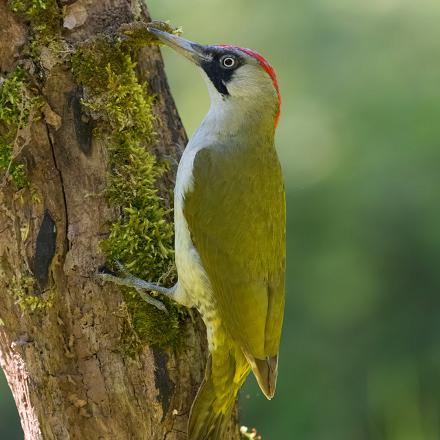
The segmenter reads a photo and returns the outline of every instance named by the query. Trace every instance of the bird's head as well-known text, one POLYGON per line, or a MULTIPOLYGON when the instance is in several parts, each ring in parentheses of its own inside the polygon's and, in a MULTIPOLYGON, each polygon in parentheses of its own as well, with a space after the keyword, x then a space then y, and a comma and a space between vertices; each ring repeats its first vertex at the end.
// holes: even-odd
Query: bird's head
POLYGON ((255 106, 256 109, 269 109, 273 116, 276 127, 280 113, 281 99, 277 79, 274 69, 260 54, 250 49, 227 45, 202 45, 151 27, 149 30, 166 45, 172 48, 201 68, 208 85, 212 101, 218 103, 233 103, 243 107, 255 106))

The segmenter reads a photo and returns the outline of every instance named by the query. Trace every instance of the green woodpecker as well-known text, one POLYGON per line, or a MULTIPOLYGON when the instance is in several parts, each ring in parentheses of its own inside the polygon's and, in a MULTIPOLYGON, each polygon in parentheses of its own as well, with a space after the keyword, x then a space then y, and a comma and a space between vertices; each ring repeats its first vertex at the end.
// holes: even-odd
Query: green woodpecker
POLYGON ((205 78, 211 99, 211 108, 186 147, 178 167, 175 190, 175 258, 179 282, 171 289, 166 289, 128 275, 118 283, 162 292, 187 307, 197 307, 206 325, 210 356, 203 381, 192 407, 188 428, 188 439, 193 440, 226 440, 225 432, 239 390, 251 369, 268 400, 273 397, 276 385, 278 356, 284 306, 285 252, 285 199, 282 174, 274 143, 274 136, 280 110, 280 95, 274 70, 262 56, 252 50, 233 46, 204 46, 151 27, 151 32, 163 42, 197 65, 205 78))

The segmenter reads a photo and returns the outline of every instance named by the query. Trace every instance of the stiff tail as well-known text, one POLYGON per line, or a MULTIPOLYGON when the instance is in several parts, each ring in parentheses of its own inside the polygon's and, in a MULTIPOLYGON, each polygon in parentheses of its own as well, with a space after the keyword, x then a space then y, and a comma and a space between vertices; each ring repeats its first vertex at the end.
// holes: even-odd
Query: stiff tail
POLYGON ((278 370, 278 355, 277 355, 263 359, 258 359, 246 353, 246 357, 251 367, 259 385, 261 389, 265 395, 269 400, 272 399, 275 393, 278 370))
POLYGON ((238 391, 249 371, 248 367, 241 361, 241 371, 236 370, 235 360, 232 362, 213 362, 210 355, 205 372, 205 376, 192 406, 188 426, 188 440, 225 440, 228 427, 238 391), (238 381, 233 379, 239 377, 238 381))

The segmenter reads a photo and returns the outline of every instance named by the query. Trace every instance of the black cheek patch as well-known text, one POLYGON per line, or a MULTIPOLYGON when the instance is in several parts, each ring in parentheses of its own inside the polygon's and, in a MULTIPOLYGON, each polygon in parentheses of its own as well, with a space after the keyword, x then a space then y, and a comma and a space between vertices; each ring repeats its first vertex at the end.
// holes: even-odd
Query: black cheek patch
POLYGON ((215 58, 211 61, 202 63, 201 66, 217 90, 221 94, 225 96, 229 95, 226 85, 231 79, 234 73, 234 70, 227 70, 222 68, 219 64, 218 60, 215 58))

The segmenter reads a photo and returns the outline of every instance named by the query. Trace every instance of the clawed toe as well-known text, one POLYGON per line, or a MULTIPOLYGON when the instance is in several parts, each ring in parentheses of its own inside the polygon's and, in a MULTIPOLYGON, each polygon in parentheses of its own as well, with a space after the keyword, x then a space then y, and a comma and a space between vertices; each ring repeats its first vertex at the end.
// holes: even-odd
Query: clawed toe
POLYGON ((120 285, 133 288, 138 292, 143 300, 164 312, 168 313, 166 308, 163 302, 153 297, 144 291, 148 290, 157 291, 168 296, 175 290, 165 288, 143 280, 129 273, 125 267, 117 260, 115 264, 118 270, 123 276, 121 277, 117 276, 106 267, 100 268, 98 272, 97 276, 104 281, 111 282, 120 285))

